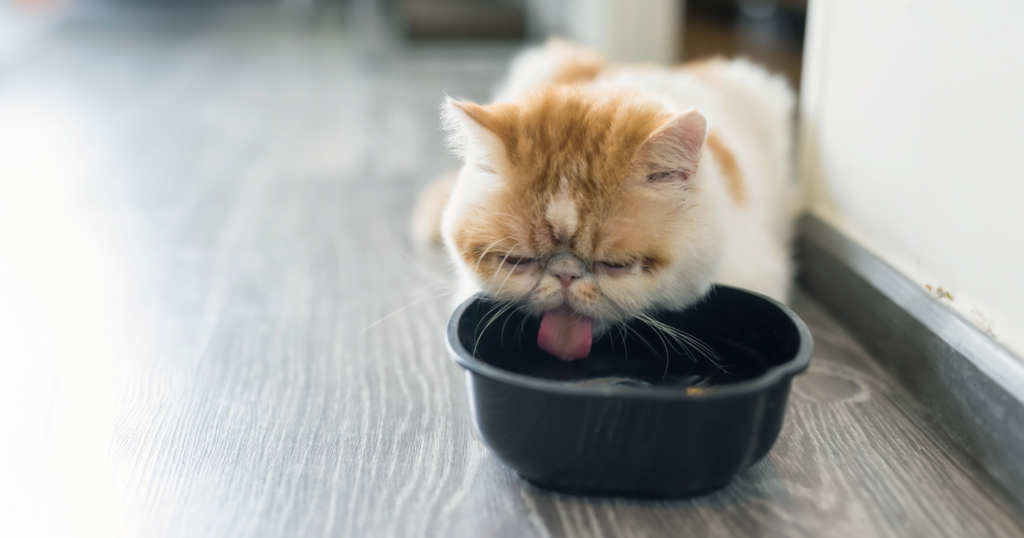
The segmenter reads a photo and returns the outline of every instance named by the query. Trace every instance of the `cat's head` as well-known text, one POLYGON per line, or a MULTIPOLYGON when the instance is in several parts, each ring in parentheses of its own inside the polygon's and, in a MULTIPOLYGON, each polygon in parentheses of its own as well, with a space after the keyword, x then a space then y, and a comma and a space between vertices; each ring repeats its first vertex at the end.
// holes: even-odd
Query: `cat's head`
MULTIPOLYGON (((466 162, 444 215, 443 234, 458 268, 495 299, 518 302, 530 313, 552 318, 553 331, 576 331, 582 318, 598 334, 618 322, 656 308, 682 309, 708 291, 720 257, 721 227, 709 204, 699 164, 708 124, 699 111, 670 112, 655 98, 629 89, 592 91, 581 87, 546 86, 513 101, 482 105, 448 99, 443 110, 452 146, 466 162)), ((578 341, 567 336, 566 348, 578 341)), ((567 351, 561 355, 572 358, 579 354, 567 351)))

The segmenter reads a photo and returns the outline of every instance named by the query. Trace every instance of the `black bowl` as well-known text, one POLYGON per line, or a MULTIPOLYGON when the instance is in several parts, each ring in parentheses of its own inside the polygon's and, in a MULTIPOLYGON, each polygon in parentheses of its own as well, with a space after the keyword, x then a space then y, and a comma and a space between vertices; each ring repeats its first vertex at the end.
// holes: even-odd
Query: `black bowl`
POLYGON ((447 343, 452 359, 465 368, 473 418, 482 439, 497 457, 527 480, 542 487, 570 493, 656 497, 689 497, 724 487, 739 471, 766 456, 781 430, 792 378, 808 367, 813 345, 810 333, 799 317, 781 303, 755 293, 719 285, 700 303, 683 312, 664 312, 650 317, 697 339, 685 345, 637 320, 594 341, 589 358, 565 362, 537 348, 536 339, 539 320, 521 315, 477 295, 457 307, 447 327, 447 343))

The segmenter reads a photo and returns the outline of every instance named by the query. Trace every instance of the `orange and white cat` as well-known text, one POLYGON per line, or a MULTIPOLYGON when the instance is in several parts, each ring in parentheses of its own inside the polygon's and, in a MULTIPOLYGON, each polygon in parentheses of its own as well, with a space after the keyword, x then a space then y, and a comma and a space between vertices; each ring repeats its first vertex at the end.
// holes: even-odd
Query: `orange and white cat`
POLYGON ((791 148, 794 96, 784 81, 743 60, 715 60, 673 68, 606 65, 597 54, 567 42, 555 40, 519 55, 495 101, 487 106, 448 98, 443 114, 451 145, 465 163, 456 177, 437 182, 423 195, 414 220, 414 232, 423 239, 439 235, 450 253, 461 283, 458 301, 478 291, 542 317, 537 341, 541 348, 566 360, 587 357, 593 339, 615 324, 657 309, 682 310, 706 294, 714 282, 743 287, 784 301, 791 279, 790 228, 799 208, 799 195, 791 180, 791 148))

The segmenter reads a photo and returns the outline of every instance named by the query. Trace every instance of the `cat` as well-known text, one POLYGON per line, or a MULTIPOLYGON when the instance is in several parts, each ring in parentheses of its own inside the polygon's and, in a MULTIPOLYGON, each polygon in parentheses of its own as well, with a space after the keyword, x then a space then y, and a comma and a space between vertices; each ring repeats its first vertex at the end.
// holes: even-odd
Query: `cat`
POLYGON ((617 323, 660 309, 681 310, 701 299, 716 282, 748 289, 785 302, 792 277, 791 228, 800 208, 800 195, 791 178, 794 95, 784 80, 744 60, 716 59, 673 68, 607 65, 599 54, 567 41, 554 40, 518 55, 494 102, 487 105, 447 98, 441 109, 449 145, 465 163, 458 172, 435 182, 422 195, 413 219, 416 237, 442 241, 452 258, 460 283, 457 301, 479 291, 540 317, 539 348, 568 361, 588 356, 592 341, 617 323))

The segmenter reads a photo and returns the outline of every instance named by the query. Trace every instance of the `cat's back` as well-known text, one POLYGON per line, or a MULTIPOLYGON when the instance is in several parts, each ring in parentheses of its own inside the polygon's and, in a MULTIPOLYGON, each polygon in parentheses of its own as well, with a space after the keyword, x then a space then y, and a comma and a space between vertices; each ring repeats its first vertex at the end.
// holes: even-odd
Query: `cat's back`
POLYGON ((747 131, 768 145, 783 141, 787 144, 792 135, 792 119, 796 97, 785 80, 746 60, 717 58, 669 67, 656 66, 651 64, 608 64, 596 52, 571 42, 555 38, 543 46, 526 50, 514 59, 506 82, 495 92, 495 101, 512 100, 532 87, 545 84, 581 84, 599 88, 630 87, 660 95, 670 108, 680 109, 697 108, 715 125, 722 129, 747 131))
POLYGON ((647 65, 614 66, 606 68, 589 83, 597 88, 632 87, 660 95, 670 107, 681 110, 697 108, 707 117, 711 128, 723 136, 735 139, 736 143, 754 144, 751 150, 768 151, 776 155, 787 155, 792 141, 795 97, 785 80, 744 59, 712 59, 669 68, 647 65))
POLYGON ((799 202, 792 180, 791 165, 795 95, 783 78, 743 59, 715 59, 667 67, 646 64, 628 65, 608 64, 594 51, 564 40, 554 39, 543 46, 525 51, 515 59, 506 82, 496 93, 496 101, 511 100, 533 87, 546 84, 570 84, 585 85, 600 90, 628 87, 660 96, 668 110, 682 111, 696 108, 708 119, 710 144, 721 158, 726 153, 738 178, 733 182, 742 188, 747 208, 745 215, 783 235, 799 202))

